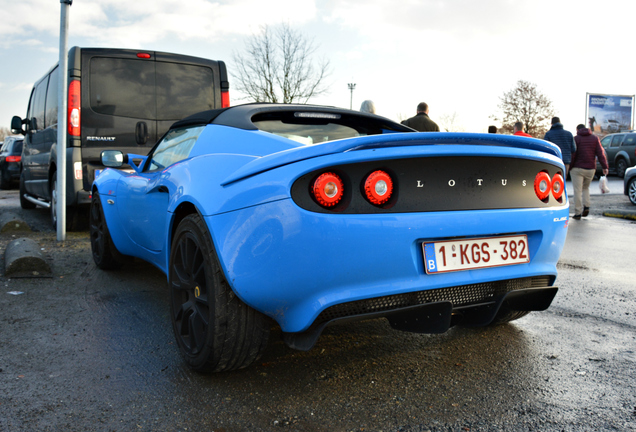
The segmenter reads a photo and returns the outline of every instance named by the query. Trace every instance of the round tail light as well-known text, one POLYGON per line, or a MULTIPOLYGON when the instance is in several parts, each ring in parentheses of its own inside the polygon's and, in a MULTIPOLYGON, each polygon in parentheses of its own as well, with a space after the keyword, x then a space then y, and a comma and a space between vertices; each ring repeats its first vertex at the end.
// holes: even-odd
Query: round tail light
POLYGON ((552 186, 552 182, 550 177, 548 173, 544 172, 537 173, 534 183, 534 189, 537 196, 541 201, 545 201, 548 197, 550 193, 550 190, 552 186))
POLYGON ((312 191, 314 197, 319 204, 324 207, 332 207, 341 201, 344 192, 342 179, 338 175, 332 172, 326 172, 317 177, 313 184, 312 191))
POLYGON ((553 176, 551 184, 552 193, 555 199, 559 200, 562 196, 564 192, 564 181, 562 175, 559 173, 557 173, 553 176))
POLYGON ((379 170, 371 173, 367 178, 364 184, 364 190, 366 197, 372 204, 379 205, 386 203, 391 197, 393 190, 393 183, 390 176, 384 171, 379 170))

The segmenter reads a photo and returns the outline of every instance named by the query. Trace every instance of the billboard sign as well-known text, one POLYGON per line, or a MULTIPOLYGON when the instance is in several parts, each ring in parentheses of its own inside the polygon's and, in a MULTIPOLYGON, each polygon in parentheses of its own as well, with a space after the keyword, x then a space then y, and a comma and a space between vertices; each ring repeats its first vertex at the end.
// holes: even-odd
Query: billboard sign
POLYGON ((623 95, 608 95, 587 93, 587 104, 586 109, 587 125, 595 134, 603 136, 612 133, 630 130, 633 128, 633 123, 634 115, 633 111, 634 101, 634 95, 629 96, 623 95))

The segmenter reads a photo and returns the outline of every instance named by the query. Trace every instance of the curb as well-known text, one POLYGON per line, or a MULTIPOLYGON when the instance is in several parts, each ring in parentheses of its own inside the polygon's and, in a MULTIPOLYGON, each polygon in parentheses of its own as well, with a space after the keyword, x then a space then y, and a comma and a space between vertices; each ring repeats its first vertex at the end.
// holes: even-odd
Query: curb
POLYGON ((16 214, 9 212, 3 212, 0 216, 0 233, 30 232, 32 231, 29 225, 16 214))
POLYGON ((627 219, 632 220, 636 220, 636 211, 632 210, 609 210, 611 211, 607 211, 603 212, 603 216, 610 217, 627 219))
POLYGON ((7 246, 5 252, 5 269, 4 276, 14 278, 39 277, 52 277, 51 269, 41 253, 39 244, 33 240, 26 238, 19 238, 10 242, 7 246))

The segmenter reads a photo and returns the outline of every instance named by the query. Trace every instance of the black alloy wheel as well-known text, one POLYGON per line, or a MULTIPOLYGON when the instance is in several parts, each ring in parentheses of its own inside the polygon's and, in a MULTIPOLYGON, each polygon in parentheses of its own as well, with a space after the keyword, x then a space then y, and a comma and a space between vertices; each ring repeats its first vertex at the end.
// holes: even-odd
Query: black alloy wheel
POLYGON ((173 329, 181 352, 186 362, 192 369, 203 372, 217 372, 238 369, 249 365, 259 358, 266 347, 269 333, 269 319, 259 312, 246 305, 233 293, 226 280, 221 269, 205 223, 198 214, 192 214, 183 219, 178 225, 171 250, 169 272, 169 280, 173 329))
POLYGON ((98 268, 105 270, 116 269, 121 267, 123 262, 122 257, 117 251, 112 241, 105 218, 102 207, 101 199, 99 194, 96 190, 92 197, 89 218, 89 229, 91 248, 93 259, 98 268))

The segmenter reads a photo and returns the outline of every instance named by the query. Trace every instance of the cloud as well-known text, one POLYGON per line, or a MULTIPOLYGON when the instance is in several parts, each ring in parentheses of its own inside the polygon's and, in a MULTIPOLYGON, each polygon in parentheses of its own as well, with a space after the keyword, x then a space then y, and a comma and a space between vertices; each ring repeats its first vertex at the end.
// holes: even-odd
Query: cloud
MULTIPOLYGON (((259 26, 264 23, 288 22, 293 25, 301 24, 316 18, 317 12, 315 0, 271 0, 266 2, 259 0, 190 0, 178 4, 171 0, 106 0, 98 3, 78 1, 71 6, 69 17, 70 27, 68 36, 81 39, 90 44, 117 46, 139 46, 162 40, 173 39, 181 41, 206 41, 213 42, 232 35, 247 35, 258 31, 259 26)), ((0 34, 6 38, 34 31, 55 35, 59 34, 59 22, 60 8, 59 3, 48 0, 24 0, 17 2, 1 0, 0 7, 10 16, 28 16, 28 19, 14 21, 13 25, 0 26, 0 34)))

